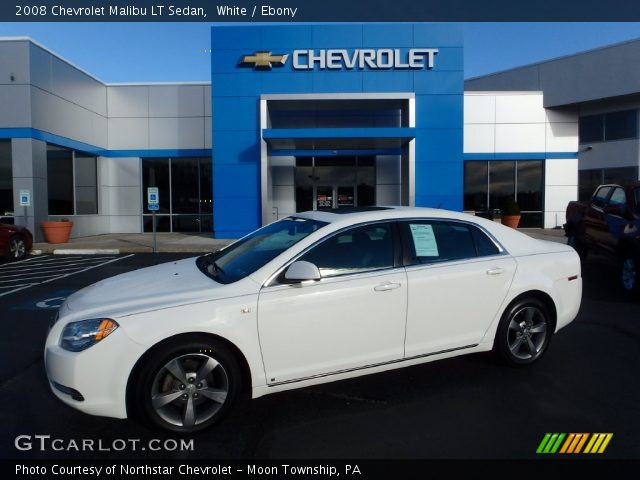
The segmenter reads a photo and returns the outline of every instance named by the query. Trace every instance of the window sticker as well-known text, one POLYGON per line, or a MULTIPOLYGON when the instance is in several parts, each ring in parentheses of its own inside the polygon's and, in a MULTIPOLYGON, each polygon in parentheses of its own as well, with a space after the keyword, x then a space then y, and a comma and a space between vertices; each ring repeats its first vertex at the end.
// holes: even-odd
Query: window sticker
POLYGON ((424 224, 410 224, 411 231, 416 252, 416 256, 421 257, 430 257, 439 256, 438 248, 432 225, 424 224))

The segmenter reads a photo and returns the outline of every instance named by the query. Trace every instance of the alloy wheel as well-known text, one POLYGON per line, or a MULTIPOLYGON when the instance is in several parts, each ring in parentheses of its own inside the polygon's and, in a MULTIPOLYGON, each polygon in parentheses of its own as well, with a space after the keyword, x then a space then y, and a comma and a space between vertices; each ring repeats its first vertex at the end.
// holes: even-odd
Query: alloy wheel
POLYGON ((198 353, 181 355, 168 361, 157 373, 152 384, 151 403, 157 415, 165 421, 178 427, 190 428, 206 422, 216 415, 225 403, 229 390, 230 382, 225 368, 214 358, 206 354, 198 353))
POLYGON ((10 240, 9 250, 11 259, 17 260, 25 256, 26 252, 26 245, 23 239, 19 238, 14 238, 10 240))
POLYGON ((529 360, 536 357, 541 353, 548 335, 547 331, 548 327, 547 320, 543 312, 536 306, 528 305, 516 311, 510 320, 507 331, 507 343, 512 355, 521 360, 529 360))

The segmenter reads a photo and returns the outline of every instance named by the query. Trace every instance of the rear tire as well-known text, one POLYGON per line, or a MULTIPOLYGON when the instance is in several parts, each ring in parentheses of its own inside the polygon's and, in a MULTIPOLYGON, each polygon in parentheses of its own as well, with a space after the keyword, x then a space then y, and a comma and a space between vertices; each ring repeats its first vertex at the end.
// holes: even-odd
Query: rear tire
POLYGON ((494 352, 505 362, 511 366, 522 366, 529 365, 540 359, 547 349, 553 332, 553 322, 547 306, 541 301, 534 297, 525 297, 511 304, 505 312, 498 326, 494 343, 494 352))
POLYGON ((203 430, 220 421, 234 404, 241 389, 241 370, 234 356, 221 341, 210 340, 200 342, 189 336, 158 349, 145 359, 132 384, 132 400, 137 411, 147 423, 175 433, 188 434, 203 430))
POLYGON ((7 248, 6 256, 9 261, 15 261, 20 260, 26 257, 27 253, 27 246, 26 241, 21 235, 15 235, 10 238, 8 243, 7 248))
POLYGON ((622 255, 620 266, 620 278, 623 289, 630 295, 638 295, 640 292, 639 279, 640 261, 640 257, 636 254, 629 252, 622 255))

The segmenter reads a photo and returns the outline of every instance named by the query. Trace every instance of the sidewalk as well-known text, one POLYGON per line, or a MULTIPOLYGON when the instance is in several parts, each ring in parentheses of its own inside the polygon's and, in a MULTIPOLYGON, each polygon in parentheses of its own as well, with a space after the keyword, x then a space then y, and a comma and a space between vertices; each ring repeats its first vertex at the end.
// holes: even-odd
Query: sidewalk
MULTIPOLYGON (((152 253, 152 234, 146 233, 144 234, 107 234, 75 238, 64 244, 34 243, 33 250, 43 253, 93 254, 140 253, 152 253)), ((199 253, 213 251, 229 244, 232 240, 215 239, 206 233, 200 235, 176 233, 157 233, 157 251, 163 253, 174 252, 199 253)), ((563 229, 520 229, 521 232, 538 239, 566 243, 563 229)))
MULTIPOLYGON (((152 247, 153 235, 149 233, 143 234, 107 234, 92 236, 73 238, 67 243, 62 244, 34 243, 33 250, 39 250, 43 253, 70 253, 97 254, 132 253, 152 253, 152 247)), ((195 234, 169 233, 157 233, 157 251, 162 253, 173 252, 186 252, 201 253, 216 250, 230 243, 231 240, 214 239, 208 234, 199 235, 195 234)))

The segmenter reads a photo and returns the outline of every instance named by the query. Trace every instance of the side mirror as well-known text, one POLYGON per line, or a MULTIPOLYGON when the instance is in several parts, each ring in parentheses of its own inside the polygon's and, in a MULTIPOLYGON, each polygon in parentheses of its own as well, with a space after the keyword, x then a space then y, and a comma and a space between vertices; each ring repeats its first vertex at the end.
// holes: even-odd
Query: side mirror
POLYGON ((317 266, 307 261, 296 261, 287 268, 285 275, 285 279, 290 281, 299 282, 314 280, 321 280, 321 275, 317 266))

